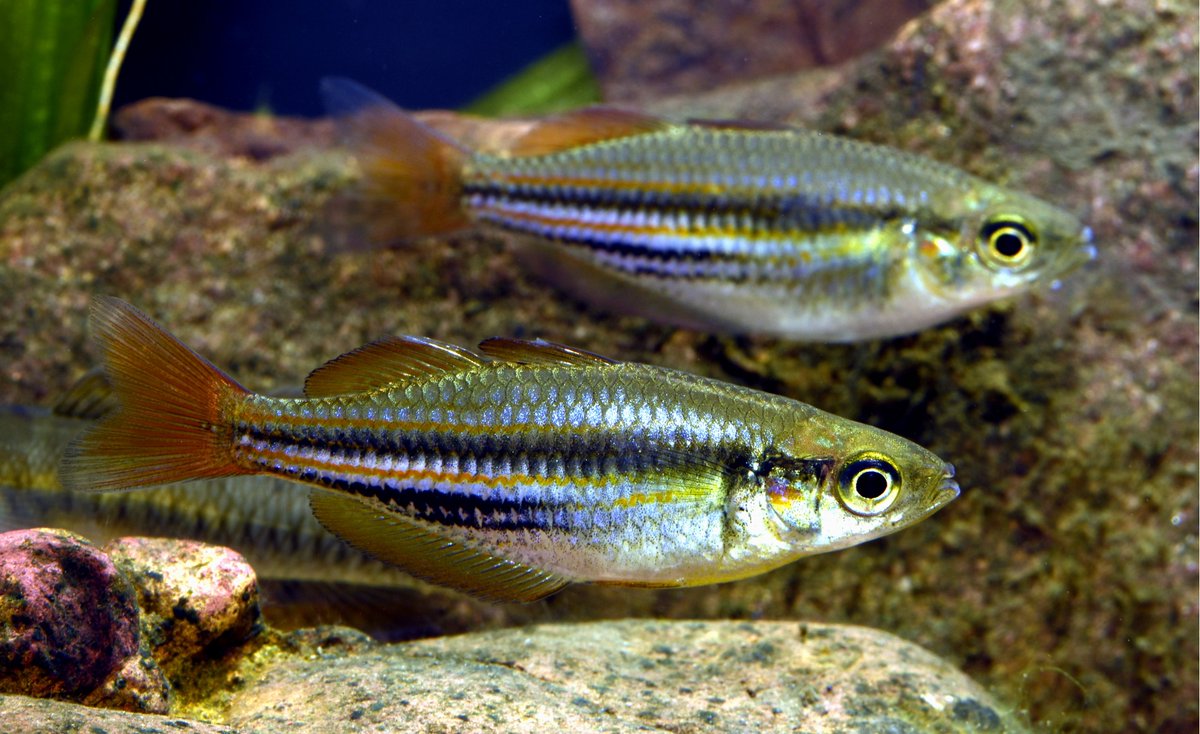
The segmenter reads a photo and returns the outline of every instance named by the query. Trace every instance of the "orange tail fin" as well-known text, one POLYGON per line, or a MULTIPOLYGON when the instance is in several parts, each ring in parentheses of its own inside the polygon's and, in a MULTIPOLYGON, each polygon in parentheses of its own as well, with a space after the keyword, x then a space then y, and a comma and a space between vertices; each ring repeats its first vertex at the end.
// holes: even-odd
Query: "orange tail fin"
POLYGON ((426 126, 384 98, 349 80, 337 78, 322 79, 321 90, 327 109, 338 121, 341 136, 358 158, 363 171, 364 181, 360 189, 337 200, 330 214, 335 221, 335 239, 344 246, 386 245, 430 235, 442 234, 466 228, 469 224, 461 202, 461 179, 463 167, 472 152, 426 126))
POLYGON ((132 306, 116 298, 100 297, 93 301, 91 320, 93 332, 119 407, 67 449, 60 472, 63 487, 73 490, 114 490, 245 473, 233 461, 232 429, 227 411, 249 392, 132 306))

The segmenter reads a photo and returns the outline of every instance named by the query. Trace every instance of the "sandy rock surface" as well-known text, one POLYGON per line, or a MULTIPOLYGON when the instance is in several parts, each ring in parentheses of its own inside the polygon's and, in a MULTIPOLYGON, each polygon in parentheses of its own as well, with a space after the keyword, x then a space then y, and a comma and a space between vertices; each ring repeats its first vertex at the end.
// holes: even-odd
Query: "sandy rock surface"
POLYGON ((140 714, 85 706, 73 703, 48 699, 36 699, 18 695, 0 694, 0 721, 6 731, 28 734, 75 734, 79 732, 90 734, 191 734, 238 734, 233 728, 174 717, 140 714))
POLYGON ((633 620, 572 625, 544 625, 393 645, 374 645, 352 631, 333 628, 300 632, 254 651, 240 667, 239 684, 206 714, 231 729, 201 723, 184 711, 181 718, 116 716, 113 712, 12 697, 0 697, 0 716, 9 710, 33 731, 51 734, 102 729, 109 732, 234 731, 244 734, 396 732, 639 732, 810 732, 814 734, 1004 733, 1025 731, 1010 712, 975 683, 927 651, 884 632, 859 627, 781 622, 665 622, 633 620))
POLYGON ((1017 732, 1025 730, 981 688, 927 651, 882 632, 865 628, 788 622, 669 622, 635 620, 574 625, 542 625, 380 647, 342 658, 336 649, 312 659, 291 659, 268 668, 261 678, 234 696, 227 722, 245 732, 382 732, 399 723, 421 731, 528 732, 626 732, 660 730, 679 732, 862 732, 1017 732))

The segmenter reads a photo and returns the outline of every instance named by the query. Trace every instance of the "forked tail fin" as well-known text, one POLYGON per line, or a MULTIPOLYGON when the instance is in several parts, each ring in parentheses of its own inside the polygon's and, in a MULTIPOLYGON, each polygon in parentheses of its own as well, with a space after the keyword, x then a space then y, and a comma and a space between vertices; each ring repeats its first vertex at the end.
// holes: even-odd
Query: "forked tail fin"
POLYGON ((245 473, 234 461, 229 410, 249 392, 132 306, 114 297, 97 297, 93 303, 91 317, 92 332, 120 407, 69 446, 62 463, 61 482, 69 490, 114 490, 245 473))
POLYGON ((334 221, 330 231, 335 243, 341 248, 387 245, 431 235, 449 233, 469 226, 462 204, 461 180, 464 165, 471 152, 452 140, 436 132, 384 98, 350 80, 339 78, 325 78, 321 84, 321 91, 327 110, 337 121, 341 137, 358 159, 364 177, 362 186, 336 199, 327 213, 334 221))

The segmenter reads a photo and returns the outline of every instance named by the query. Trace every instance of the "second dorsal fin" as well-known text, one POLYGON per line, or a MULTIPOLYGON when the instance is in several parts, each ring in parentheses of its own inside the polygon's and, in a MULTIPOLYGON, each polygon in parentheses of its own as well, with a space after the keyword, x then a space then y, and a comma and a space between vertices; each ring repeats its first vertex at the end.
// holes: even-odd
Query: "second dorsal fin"
POLYGON ((515 156, 532 156, 549 154, 584 145, 669 129, 674 126, 672 122, 645 114, 613 107, 593 106, 570 111, 541 120, 510 147, 509 154, 515 156))
POLYGON ((432 339, 412 336, 382 338, 331 360, 311 373, 305 381, 305 395, 312 398, 368 391, 423 375, 441 372, 453 372, 471 368, 484 363, 480 357, 461 347, 432 339))
POLYGON ((479 350, 493 359, 523 364, 595 365, 614 365, 616 361, 591 352, 539 339, 530 341, 500 337, 495 337, 480 343, 479 350))

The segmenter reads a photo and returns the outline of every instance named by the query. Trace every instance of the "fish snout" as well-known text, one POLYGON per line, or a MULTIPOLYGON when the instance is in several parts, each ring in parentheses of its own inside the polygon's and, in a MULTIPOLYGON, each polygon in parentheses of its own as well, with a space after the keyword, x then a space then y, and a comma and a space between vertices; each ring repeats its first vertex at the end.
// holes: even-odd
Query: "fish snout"
POLYGON ((960 487, 955 478, 956 470, 953 464, 947 463, 945 466, 941 482, 938 488, 938 494, 941 506, 959 497, 961 493, 960 487))

